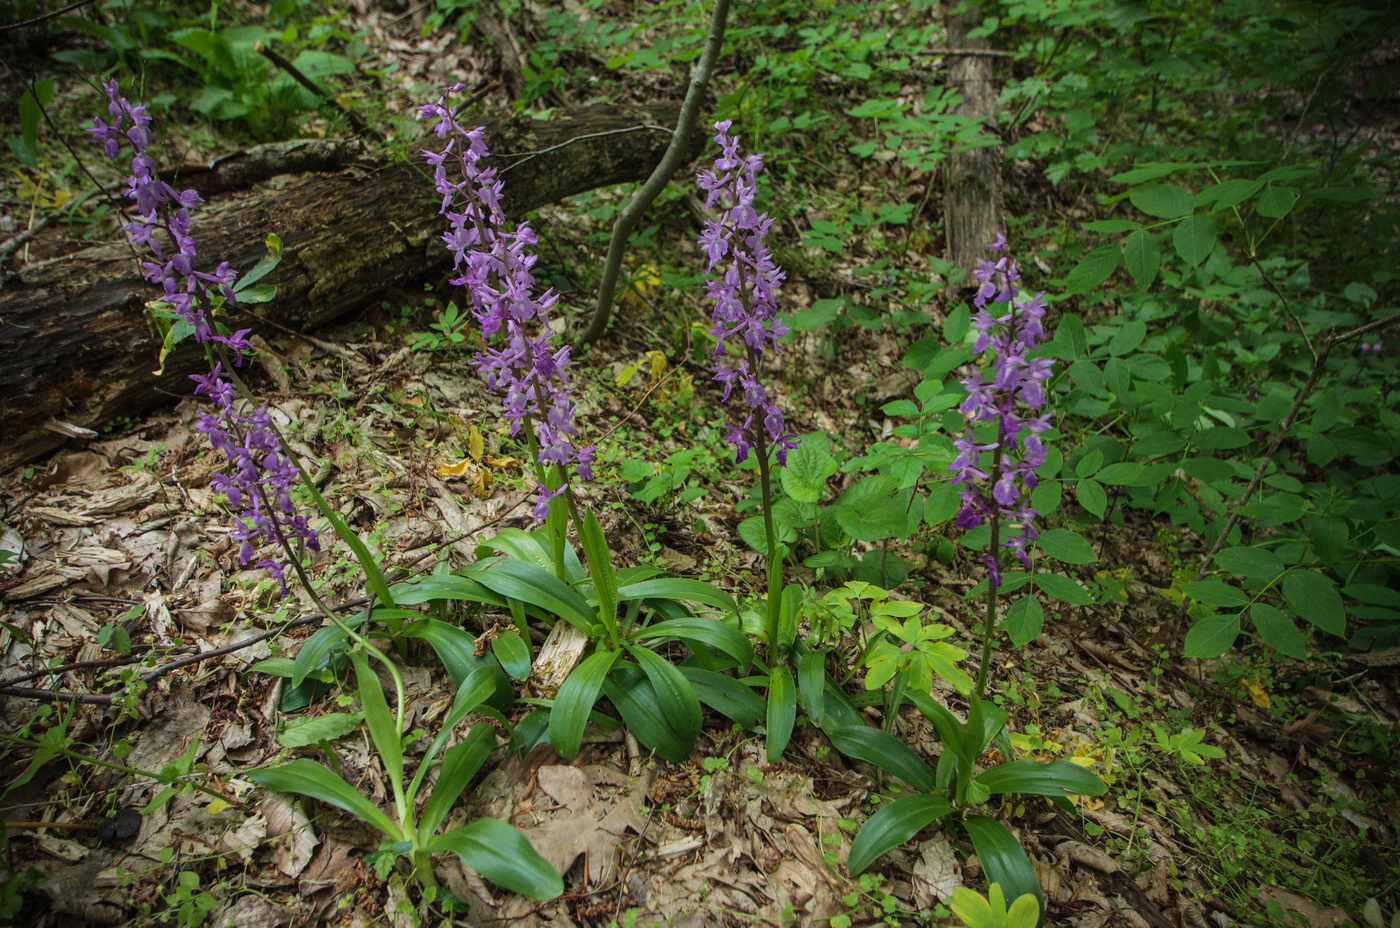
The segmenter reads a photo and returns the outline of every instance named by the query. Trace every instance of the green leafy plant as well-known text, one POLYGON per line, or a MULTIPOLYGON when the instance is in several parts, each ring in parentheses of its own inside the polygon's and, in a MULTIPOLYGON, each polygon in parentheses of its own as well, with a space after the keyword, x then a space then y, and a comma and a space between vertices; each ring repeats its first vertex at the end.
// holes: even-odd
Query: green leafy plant
POLYGON ((303 757, 277 767, 254 772, 249 778, 265 788, 307 796, 344 810, 380 831, 384 838, 381 850, 407 859, 429 902, 436 898, 437 886, 430 858, 437 853, 453 853, 485 877, 510 890, 537 899, 552 899, 564 891, 561 877, 512 825, 487 817, 443 832, 442 825, 494 746, 494 728, 486 722, 476 724, 462 741, 448 748, 447 743, 455 727, 472 711, 492 713, 484 705, 497 686, 488 668, 478 668, 459 686, 450 710, 409 779, 404 764, 404 703, 401 679, 392 661, 358 635, 356 646, 350 653, 361 712, 390 786, 394 804, 392 812, 385 811, 328 768, 303 757), (385 668, 395 683, 396 705, 391 710, 379 678, 368 662, 371 656, 385 668), (438 779, 420 811, 417 804, 427 774, 437 767, 438 779))
POLYGON ((987 898, 964 887, 958 887, 953 890, 950 907, 954 915, 962 921, 964 928, 1035 928, 1040 916, 1038 899, 1032 894, 1026 893, 1016 898, 1008 909, 1001 885, 994 882, 989 887, 987 898))

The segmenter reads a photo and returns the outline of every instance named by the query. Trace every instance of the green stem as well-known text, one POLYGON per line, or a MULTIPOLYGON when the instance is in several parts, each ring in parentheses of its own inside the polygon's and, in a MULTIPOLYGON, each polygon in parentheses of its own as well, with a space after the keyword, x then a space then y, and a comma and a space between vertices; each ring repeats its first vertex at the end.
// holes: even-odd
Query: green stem
MULTIPOLYGON (((975 684, 975 696, 979 699, 983 696, 987 680, 993 642, 996 631, 998 585, 993 582, 993 571, 989 568, 987 581, 986 610, 983 625, 983 637, 980 662, 975 684)), ((999 481, 1003 454, 1002 435, 1003 420, 1000 416, 996 422, 997 440, 989 486, 995 487, 999 481)), ((994 510, 990 520, 991 530, 989 545, 990 556, 999 566, 1000 544, 1000 516, 994 510)))
POLYGON ((767 612, 766 633, 770 654, 770 663, 776 666, 780 658, 779 628, 781 611, 782 581, 782 568, 772 516, 772 488, 767 443, 761 426, 753 429, 753 435, 759 470, 764 525, 767 548, 767 612))

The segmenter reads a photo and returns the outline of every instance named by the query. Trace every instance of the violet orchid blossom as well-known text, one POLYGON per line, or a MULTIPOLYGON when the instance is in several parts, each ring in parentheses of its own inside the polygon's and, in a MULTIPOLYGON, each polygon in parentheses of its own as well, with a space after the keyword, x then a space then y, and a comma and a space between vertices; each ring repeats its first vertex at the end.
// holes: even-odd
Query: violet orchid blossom
MULTIPOLYGON (((994 351, 990 382, 977 370, 962 382, 968 393, 960 407, 969 424, 963 437, 953 443, 959 454, 950 466, 963 501, 956 523, 963 528, 977 527, 992 518, 1021 529, 1000 541, 1029 569, 1028 545, 1039 535, 1033 523, 1039 513, 1029 505, 1029 494, 1038 484, 1035 472, 1048 455, 1041 437, 1050 427, 1049 414, 1036 414, 1046 403, 1044 384, 1052 375, 1053 361, 1027 356, 1044 337, 1045 294, 1023 299, 1019 288, 1020 274, 1016 262, 1004 253, 995 261, 980 260, 974 274, 980 285, 972 303, 978 310, 971 323, 977 334, 973 349, 980 354, 990 348, 994 351), (996 435, 988 442, 978 442, 975 425, 988 422, 997 422, 996 435)), ((981 558, 989 572, 989 582, 993 590, 1001 584, 999 554, 993 550, 981 558)), ((999 253, 1008 250, 1003 235, 988 247, 999 253)))
POLYGON ((777 350, 778 340, 789 331, 777 316, 776 292, 785 277, 764 243, 774 219, 754 208, 758 173, 764 168, 761 154, 740 155, 738 140, 728 133, 732 120, 717 121, 714 139, 723 149, 712 170, 701 170, 696 180, 707 193, 705 206, 721 205, 720 218, 706 222, 698 242, 708 259, 707 274, 727 260, 721 277, 707 279, 707 295, 714 303, 710 333, 717 339, 715 358, 726 359, 732 348, 740 357, 717 362, 715 380, 724 384, 724 402, 738 386, 749 409, 742 424, 728 427, 724 438, 737 447, 736 461, 743 462, 756 445, 760 426, 774 449, 778 464, 785 464, 787 452, 798 444, 794 436, 786 432, 784 418, 771 390, 761 383, 764 353, 777 350))
MULTIPOLYGON (((217 291, 229 305, 238 303, 232 286, 238 273, 225 261, 209 272, 196 270, 197 245, 192 234, 189 211, 202 200, 194 189, 178 191, 158 177, 155 162, 147 150, 151 140, 150 117, 143 104, 134 105, 121 96, 116 80, 104 83, 111 123, 96 117, 88 130, 110 160, 118 161, 124 137, 132 148, 131 171, 123 194, 135 204, 137 219, 123 226, 129 243, 147 248, 155 260, 141 262, 144 279, 162 288, 162 298, 189 326, 197 344, 219 344, 232 353, 233 366, 242 366, 245 352, 252 350, 248 328, 222 335, 208 316, 217 291)), ((233 385, 225 377, 222 362, 216 362, 208 375, 192 375, 196 394, 209 397, 216 411, 201 414, 197 427, 227 459, 230 469, 211 478, 211 483, 240 514, 229 536, 239 543, 240 566, 248 567, 262 544, 302 539, 312 551, 320 551, 318 535, 292 503, 291 489, 299 477, 295 464, 283 450, 266 406, 244 415, 237 410, 233 385)), ((265 557, 254 564, 267 570, 286 592, 285 565, 278 560, 265 557)))
MULTIPOLYGON (((503 404, 515 437, 527 421, 538 444, 537 460, 541 466, 556 465, 565 482, 552 490, 542 482, 536 492, 533 514, 538 521, 547 517, 551 501, 567 491, 569 467, 583 480, 591 480, 595 446, 580 446, 574 420, 577 409, 567 371, 570 360, 570 347, 555 348, 548 312, 558 299, 553 289, 535 296, 535 280, 530 271, 537 259, 529 250, 538 240, 528 223, 520 221, 513 232, 506 230, 501 198, 503 187, 495 168, 481 166, 488 153, 482 126, 469 130, 457 120, 457 111, 443 98, 418 108, 418 118, 435 120, 433 132, 447 141, 442 150, 421 152, 434 171, 435 188, 442 195, 440 213, 448 219, 449 229, 442 237, 453 257, 458 276, 449 283, 466 288, 483 336, 502 333, 504 345, 477 353, 473 363, 485 377, 488 388, 504 394, 503 404), (451 160, 460 168, 461 181, 449 180, 446 165, 451 160)), ((445 89, 448 95, 462 90, 460 82, 445 89)))

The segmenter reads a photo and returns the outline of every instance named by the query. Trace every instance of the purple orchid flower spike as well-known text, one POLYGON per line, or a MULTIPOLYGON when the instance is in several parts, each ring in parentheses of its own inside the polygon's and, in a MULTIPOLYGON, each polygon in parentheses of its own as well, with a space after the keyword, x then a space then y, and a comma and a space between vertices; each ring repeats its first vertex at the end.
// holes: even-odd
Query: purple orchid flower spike
POLYGON ((707 192, 706 207, 721 204, 720 218, 706 222, 698 242, 708 261, 707 295, 713 303, 711 335, 717 338, 715 379, 724 385, 724 402, 738 386, 748 409, 742 424, 727 427, 725 439, 736 446, 736 461, 743 462, 757 443, 760 428, 780 465, 785 464, 788 451, 798 446, 795 437, 786 431, 784 417, 772 391, 761 383, 765 355, 777 351, 778 340, 789 331, 777 316, 776 292, 785 278, 764 242, 774 220, 754 207, 758 175, 763 167, 761 154, 740 155, 738 140, 728 134, 733 121, 716 122, 714 139, 723 149, 712 170, 702 170, 697 177, 700 187, 707 192))
MULTIPOLYGON (((595 446, 581 444, 574 422, 576 407, 568 374, 570 348, 557 348, 548 313, 559 297, 552 289, 536 296, 536 283, 531 271, 537 257, 529 252, 538 239, 526 221, 507 232, 501 198, 504 189, 495 169, 481 165, 489 154, 482 127, 467 129, 444 97, 418 108, 418 118, 434 120, 433 132, 446 142, 442 150, 421 152, 433 171, 437 191, 441 194, 440 213, 448 219, 449 229, 442 237, 453 257, 457 275, 449 283, 465 287, 483 336, 501 335, 501 346, 479 352, 473 361, 491 389, 501 393, 514 437, 527 421, 538 443, 537 461, 542 465, 557 465, 566 482, 552 490, 542 482, 536 491, 533 515, 539 521, 547 517, 551 502, 566 492, 569 467, 582 480, 591 480, 595 446), (452 162, 460 169, 460 181, 448 178, 447 163, 452 162)), ((447 96, 462 90, 462 83, 446 87, 447 96)))
MULTIPOLYGON (((158 177, 154 158, 149 154, 151 118, 143 105, 131 103, 121 95, 116 80, 105 83, 110 123, 96 117, 88 130, 110 160, 119 160, 124 139, 131 149, 131 173, 126 179, 124 194, 134 204, 137 218, 123 227, 130 244, 149 250, 154 260, 141 263, 144 278, 162 289, 162 298, 189 326, 197 344, 219 345, 231 353, 233 366, 242 366, 245 351, 251 351, 250 328, 223 335, 208 315, 217 295, 232 306, 238 304, 233 287, 239 273, 224 261, 211 271, 197 270, 197 246, 191 230, 190 211, 202 200, 193 189, 178 191, 158 177)), ((266 568, 286 592, 284 563, 270 558, 254 560, 261 545, 301 539, 314 551, 320 551, 318 535, 296 508, 290 494, 299 474, 291 458, 284 453, 267 407, 240 413, 232 384, 226 378, 222 362, 216 362, 208 375, 192 375, 196 394, 210 398, 216 411, 201 415, 197 427, 228 460, 228 470, 211 478, 211 483, 240 514, 229 536, 240 543, 240 565, 266 568)))
MULTIPOLYGON (((979 286, 973 302, 977 310, 971 323, 978 334, 973 349, 980 353, 991 348, 994 358, 989 381, 977 370, 962 381, 968 393, 960 407, 968 422, 966 434, 954 444, 959 454, 950 467, 963 502, 956 521, 962 528, 974 528, 993 518, 1020 529, 999 542, 1030 568, 1029 546, 1038 535, 1033 521, 1039 514, 1029 505, 1029 494, 1037 485, 1036 471, 1048 454, 1041 436, 1050 428, 1050 416, 1036 414, 1046 404, 1045 384, 1053 374, 1053 360, 1027 357, 1045 336, 1043 321, 1046 307, 1043 293, 1024 299, 1019 288, 1020 272, 1010 256, 1003 236, 988 247, 1001 255, 994 260, 981 260, 974 274, 979 286), (975 424, 997 422, 996 436, 980 444, 975 436, 975 424)), ((989 582, 994 589, 1001 585, 1000 562, 995 551, 981 557, 989 572, 989 582)))

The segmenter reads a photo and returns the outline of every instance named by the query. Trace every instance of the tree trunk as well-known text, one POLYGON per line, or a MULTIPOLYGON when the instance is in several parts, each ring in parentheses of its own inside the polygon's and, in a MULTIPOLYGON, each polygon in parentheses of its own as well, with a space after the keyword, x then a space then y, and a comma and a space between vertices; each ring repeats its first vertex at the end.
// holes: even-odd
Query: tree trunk
MULTIPOLYGON (((60 446, 67 438, 122 415, 134 415, 190 393, 189 375, 206 368, 202 350, 188 341, 171 354, 160 377, 152 373, 161 342, 144 317, 143 304, 159 294, 141 279, 131 247, 117 243, 93 247, 22 269, 0 298, 0 469, 7 469, 60 446)), ((230 323, 257 327, 260 316, 302 332, 373 303, 392 288, 448 263, 440 235, 445 225, 428 170, 416 156, 408 163, 373 162, 329 175, 306 175, 279 189, 242 190, 224 202, 195 209, 193 228, 205 265, 225 259, 244 272, 261 257, 267 232, 281 236, 285 251, 280 266, 262 281, 278 287, 275 301, 235 311, 230 323)), ((487 140, 505 183, 506 208, 513 218, 550 202, 602 186, 644 180, 662 156, 679 112, 677 105, 593 106, 571 111, 547 122, 511 116, 487 121, 487 140)), ((284 142, 281 171, 256 154, 222 161, 194 178, 210 189, 229 185, 225 174, 254 178, 333 165, 344 152, 306 151, 284 142)), ((688 157, 698 156, 704 136, 695 134, 688 157)))
MULTIPOLYGON (((986 248, 1001 231, 1000 206, 999 148, 988 146, 953 154, 947 161, 944 189, 946 260, 972 274, 977 260, 988 257, 986 248)), ((989 56, 964 54, 953 57, 949 71, 949 84, 961 93, 963 100, 954 112, 983 122, 990 128, 995 111, 996 93, 989 56)), ((981 24, 981 15, 974 6, 969 12, 947 16, 947 46, 958 49, 985 49, 989 47, 984 38, 970 38, 967 33, 981 24)))

